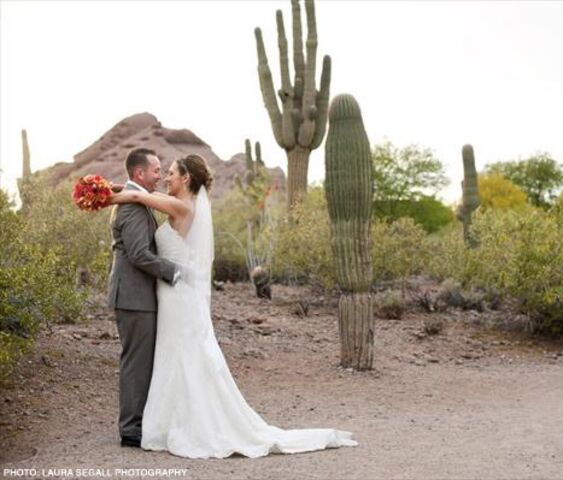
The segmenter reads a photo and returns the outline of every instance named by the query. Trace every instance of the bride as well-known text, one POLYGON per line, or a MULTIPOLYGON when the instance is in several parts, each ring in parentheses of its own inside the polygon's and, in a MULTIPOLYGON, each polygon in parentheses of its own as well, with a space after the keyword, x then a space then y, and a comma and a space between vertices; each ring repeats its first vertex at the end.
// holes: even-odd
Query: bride
POLYGON ((143 414, 141 447, 146 450, 165 451, 182 457, 197 458, 224 458, 236 453, 253 458, 275 453, 296 453, 357 444, 348 432, 330 429, 304 429, 284 430, 267 424, 246 402, 235 383, 215 336, 210 314, 211 274, 214 255, 212 218, 208 192, 213 180, 204 160, 195 154, 173 162, 165 179, 168 195, 128 190, 112 195, 112 203, 141 203, 168 215, 168 220, 156 230, 155 238, 159 255, 181 265, 187 278, 182 277, 174 286, 158 281, 157 287, 158 311, 154 366, 147 402, 143 414))

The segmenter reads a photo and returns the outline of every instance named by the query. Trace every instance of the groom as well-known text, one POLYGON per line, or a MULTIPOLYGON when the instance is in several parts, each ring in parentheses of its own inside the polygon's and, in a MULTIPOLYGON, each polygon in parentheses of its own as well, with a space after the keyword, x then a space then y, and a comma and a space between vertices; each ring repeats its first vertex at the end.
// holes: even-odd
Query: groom
MULTIPOLYGON (((113 260, 109 283, 109 306, 115 309, 116 321, 122 348, 120 360, 120 401, 119 428, 122 446, 140 447, 142 428, 142 416, 147 397, 152 373, 156 328, 157 301, 156 296, 156 278, 161 279, 170 284, 174 284, 181 275, 181 269, 173 263, 157 256, 154 235, 157 228, 157 223, 150 209, 138 203, 116 205, 111 218, 113 260)), ((129 179, 124 188, 153 192, 161 178, 161 168, 160 161, 153 150, 138 147, 128 153, 125 164, 129 179)))

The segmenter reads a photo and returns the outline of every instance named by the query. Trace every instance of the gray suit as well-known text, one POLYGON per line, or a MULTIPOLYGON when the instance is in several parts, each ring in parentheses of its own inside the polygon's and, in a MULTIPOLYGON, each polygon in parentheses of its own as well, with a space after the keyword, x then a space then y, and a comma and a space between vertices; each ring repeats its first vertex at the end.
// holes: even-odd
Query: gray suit
MULTIPOLYGON (((154 235, 157 227, 157 223, 150 209, 140 204, 131 204, 115 205, 111 218, 113 262, 110 276, 108 302, 115 310, 118 330, 122 348, 120 363, 120 404, 119 429, 122 437, 140 439, 142 430, 142 415, 149 388, 153 365, 154 347, 156 335, 156 314, 157 310, 156 283, 157 278, 172 284, 176 267, 174 263, 157 256, 154 235)), ((137 189, 134 185, 127 184, 126 189, 137 189)))

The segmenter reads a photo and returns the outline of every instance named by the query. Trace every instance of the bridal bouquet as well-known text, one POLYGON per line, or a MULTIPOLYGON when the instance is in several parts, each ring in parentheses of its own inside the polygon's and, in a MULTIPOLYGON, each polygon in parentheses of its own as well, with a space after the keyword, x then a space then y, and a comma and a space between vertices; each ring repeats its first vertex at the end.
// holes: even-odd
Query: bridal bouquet
POLYGON ((109 204, 109 199, 112 193, 111 184, 106 179, 99 175, 87 175, 78 179, 73 188, 73 198, 74 202, 81 210, 92 211, 97 211, 109 204))

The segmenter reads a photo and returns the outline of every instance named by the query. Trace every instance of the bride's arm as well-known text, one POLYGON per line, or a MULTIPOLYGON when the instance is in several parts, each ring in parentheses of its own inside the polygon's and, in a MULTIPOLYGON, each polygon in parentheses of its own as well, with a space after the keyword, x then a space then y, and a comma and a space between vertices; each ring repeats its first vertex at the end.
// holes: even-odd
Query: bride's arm
POLYGON ((140 203, 146 206, 167 214, 173 217, 179 217, 187 215, 190 212, 188 206, 180 200, 172 196, 161 194, 152 194, 139 191, 127 190, 110 196, 110 204, 136 203, 140 203))

